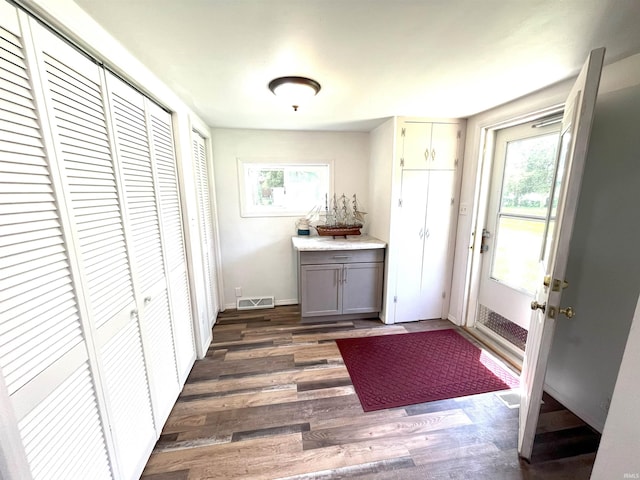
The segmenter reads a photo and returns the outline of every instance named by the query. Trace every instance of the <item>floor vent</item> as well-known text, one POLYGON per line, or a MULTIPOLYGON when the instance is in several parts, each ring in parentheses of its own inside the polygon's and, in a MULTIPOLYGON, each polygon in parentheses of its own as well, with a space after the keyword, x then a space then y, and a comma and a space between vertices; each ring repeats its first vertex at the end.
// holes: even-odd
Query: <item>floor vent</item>
POLYGON ((269 308, 274 308, 275 305, 274 300, 274 296, 264 296, 260 297, 243 297, 237 299, 237 310, 247 310, 269 308))

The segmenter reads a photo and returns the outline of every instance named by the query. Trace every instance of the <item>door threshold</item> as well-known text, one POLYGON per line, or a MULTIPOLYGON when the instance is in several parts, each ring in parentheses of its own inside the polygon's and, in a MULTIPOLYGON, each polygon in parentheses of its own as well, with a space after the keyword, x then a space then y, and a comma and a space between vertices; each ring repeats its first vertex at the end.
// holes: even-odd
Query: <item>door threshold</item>
POLYGON ((499 357, 520 374, 522 369, 523 357, 524 353, 516 347, 510 344, 500 336, 488 329, 476 326, 477 327, 463 327, 465 331, 471 335, 499 357))

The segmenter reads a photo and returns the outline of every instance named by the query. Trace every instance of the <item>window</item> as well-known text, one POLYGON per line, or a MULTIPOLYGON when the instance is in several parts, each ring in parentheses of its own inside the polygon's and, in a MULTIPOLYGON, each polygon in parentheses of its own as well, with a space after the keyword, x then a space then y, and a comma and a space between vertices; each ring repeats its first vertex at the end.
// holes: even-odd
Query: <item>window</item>
POLYGON ((241 217, 282 216, 295 216, 304 215, 317 206, 324 206, 326 197, 330 194, 331 176, 330 162, 306 163, 296 163, 292 162, 272 163, 256 161, 246 161, 238 159, 238 171, 240 182, 241 217))

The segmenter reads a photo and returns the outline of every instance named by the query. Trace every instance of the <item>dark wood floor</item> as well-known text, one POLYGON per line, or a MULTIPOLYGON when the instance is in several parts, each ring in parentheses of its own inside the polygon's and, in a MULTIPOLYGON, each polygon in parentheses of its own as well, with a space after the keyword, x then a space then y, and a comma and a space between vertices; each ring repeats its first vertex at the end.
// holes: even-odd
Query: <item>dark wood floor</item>
POLYGON ((509 408, 496 392, 366 413, 362 410, 334 340, 345 337, 403 333, 454 327, 450 322, 438 320, 386 326, 377 321, 345 321, 301 324, 297 306, 246 312, 229 311, 221 314, 213 330, 213 342, 205 359, 197 361, 142 475, 145 480, 246 479, 490 479, 589 479, 599 437, 576 417, 550 398, 546 398, 542 411, 533 463, 520 462, 516 451, 518 408, 509 408))

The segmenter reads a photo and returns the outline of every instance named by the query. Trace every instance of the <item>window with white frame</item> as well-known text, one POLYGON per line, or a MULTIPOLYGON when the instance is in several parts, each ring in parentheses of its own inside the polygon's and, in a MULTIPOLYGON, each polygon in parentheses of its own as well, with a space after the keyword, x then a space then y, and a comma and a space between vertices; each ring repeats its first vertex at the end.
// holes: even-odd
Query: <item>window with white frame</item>
POLYGON ((246 217, 277 216, 294 216, 305 215, 315 207, 319 206, 324 207, 326 198, 330 195, 332 162, 299 162, 242 160, 238 158, 238 174, 240 182, 240 194, 241 216, 246 217))

